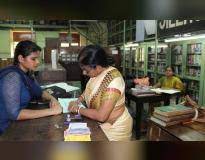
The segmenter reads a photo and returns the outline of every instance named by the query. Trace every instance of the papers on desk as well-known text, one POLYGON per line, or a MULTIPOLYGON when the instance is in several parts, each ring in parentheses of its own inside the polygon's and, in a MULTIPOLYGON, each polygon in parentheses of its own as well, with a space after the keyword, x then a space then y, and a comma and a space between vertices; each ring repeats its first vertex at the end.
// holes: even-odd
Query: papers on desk
POLYGON ((157 93, 161 93, 172 94, 178 93, 181 91, 174 89, 166 89, 158 88, 154 88, 150 90, 153 91, 157 93))
POLYGON ((73 122, 72 124, 72 121, 69 125, 69 128, 64 131, 64 141, 91 141, 90 134, 91 134, 90 130, 87 126, 87 123, 83 123, 73 122))
POLYGON ((62 82, 60 83, 55 83, 47 85, 41 86, 41 88, 46 88, 54 86, 56 86, 66 90, 66 92, 69 92, 81 89, 78 87, 73 86, 66 84, 68 83, 62 82))
POLYGON ((68 132, 70 134, 90 134, 90 130, 87 126, 87 123, 77 122, 73 122, 72 124, 72 121, 69 125, 68 132))
MULTIPOLYGON (((70 102, 72 101, 76 101, 78 99, 76 98, 58 98, 58 100, 60 104, 63 109, 63 113, 68 113, 69 112, 68 107, 70 102)), ((78 105, 84 108, 86 107, 81 103, 78 105)))
POLYGON ((150 88, 146 87, 148 88, 143 88, 145 87, 141 88, 137 87, 139 88, 131 88, 132 94, 141 95, 154 94, 155 94, 155 92, 150 90, 150 88))

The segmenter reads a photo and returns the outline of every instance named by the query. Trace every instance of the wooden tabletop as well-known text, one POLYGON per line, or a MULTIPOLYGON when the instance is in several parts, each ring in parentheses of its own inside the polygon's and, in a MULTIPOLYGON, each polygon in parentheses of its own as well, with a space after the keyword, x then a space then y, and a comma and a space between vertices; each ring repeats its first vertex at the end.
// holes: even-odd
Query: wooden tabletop
POLYGON ((172 136, 171 140, 191 141, 205 141, 205 127, 204 123, 194 122, 189 123, 185 124, 180 124, 167 127, 163 127, 156 123, 152 121, 149 121, 148 138, 150 140, 157 140, 155 139, 162 140, 168 140, 168 137, 165 137, 165 136, 169 135, 169 137, 172 136))
MULTIPOLYGON (((45 117, 36 119, 21 121, 16 121, 11 123, 9 127, 4 134, 0 136, 0 141, 63 141, 64 139, 64 131, 67 127, 64 123, 66 116, 66 114, 61 114, 61 115, 45 117)), ((106 136, 102 130, 97 122, 95 121, 84 117, 82 122, 87 122, 89 129, 90 127, 91 133, 91 140, 94 141, 108 141, 108 140, 106 136)))
POLYGON ((164 129, 166 130, 173 135, 183 141, 205 141, 205 127, 204 123, 194 122, 186 124, 182 124, 171 126, 164 129))

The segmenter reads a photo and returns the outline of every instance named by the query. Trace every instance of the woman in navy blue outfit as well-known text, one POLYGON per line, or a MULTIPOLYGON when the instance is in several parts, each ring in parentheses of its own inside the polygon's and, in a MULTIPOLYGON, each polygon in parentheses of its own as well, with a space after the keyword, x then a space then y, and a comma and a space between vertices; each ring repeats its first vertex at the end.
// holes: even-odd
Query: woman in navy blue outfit
POLYGON ((42 91, 40 87, 33 77, 29 74, 36 69, 39 63, 38 59, 40 55, 41 48, 33 42, 26 40, 27 41, 22 41, 17 44, 14 55, 14 61, 12 66, 7 67, 0 70, 0 135, 4 132, 9 125, 9 122, 13 120, 22 120, 38 118, 48 116, 60 114, 63 110, 57 100, 46 91, 42 91), (30 101, 35 99, 39 99, 41 98, 44 100, 50 100, 49 108, 45 109, 38 110, 26 109, 27 106, 30 101))

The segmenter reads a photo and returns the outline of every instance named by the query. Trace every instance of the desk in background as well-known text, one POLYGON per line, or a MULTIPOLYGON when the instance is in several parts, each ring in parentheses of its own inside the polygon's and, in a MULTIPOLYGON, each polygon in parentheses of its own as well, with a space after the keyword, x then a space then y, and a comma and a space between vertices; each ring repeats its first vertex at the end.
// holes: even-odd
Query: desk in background
POLYGON ((126 97, 128 101, 128 107, 130 106, 130 102, 131 100, 135 102, 136 106, 136 139, 140 139, 141 133, 141 127, 140 129, 141 122, 141 118, 143 106, 144 103, 154 103, 162 101, 164 101, 164 104, 168 104, 166 103, 169 102, 169 96, 165 94, 154 94, 156 93, 151 94, 147 94, 137 95, 131 92, 131 90, 130 89, 127 93, 126 91, 126 97))

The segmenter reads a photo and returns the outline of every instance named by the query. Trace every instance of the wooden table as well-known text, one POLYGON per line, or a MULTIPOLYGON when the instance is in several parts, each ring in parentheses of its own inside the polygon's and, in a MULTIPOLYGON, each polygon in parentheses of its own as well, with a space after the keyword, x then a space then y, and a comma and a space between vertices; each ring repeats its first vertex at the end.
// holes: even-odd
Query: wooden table
MULTIPOLYGON (((64 134, 63 136, 64 130, 68 127, 64 125, 65 117, 66 119, 66 114, 61 114, 61 115, 45 117, 31 120, 19 121, 12 122, 11 124, 4 134, 0 136, 0 141, 63 141, 64 139, 64 134)), ((107 137, 106 136, 102 130, 97 122, 87 118, 84 118, 83 122, 87 122, 89 129, 90 127, 91 133, 91 140, 94 141, 108 141, 107 137)))
POLYGON ((128 101, 128 106, 130 106, 130 100, 134 101, 136 105, 136 139, 140 139, 141 131, 140 125, 141 123, 141 116, 144 102, 145 103, 153 103, 157 102, 164 101, 164 104, 167 105, 169 101, 169 95, 165 94, 154 94, 156 93, 150 94, 141 94, 143 95, 138 94, 138 95, 133 93, 130 91, 129 90, 126 94, 126 97, 128 101))
POLYGON ((205 141, 205 127, 204 123, 194 122, 186 124, 180 124, 167 127, 163 127, 150 120, 147 134, 148 140, 153 141, 205 141))

